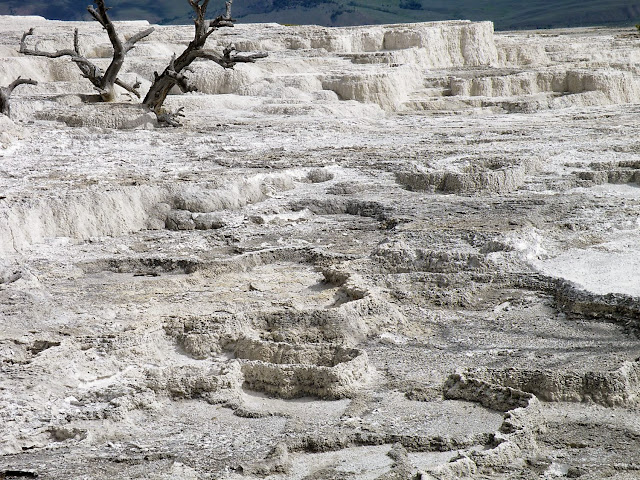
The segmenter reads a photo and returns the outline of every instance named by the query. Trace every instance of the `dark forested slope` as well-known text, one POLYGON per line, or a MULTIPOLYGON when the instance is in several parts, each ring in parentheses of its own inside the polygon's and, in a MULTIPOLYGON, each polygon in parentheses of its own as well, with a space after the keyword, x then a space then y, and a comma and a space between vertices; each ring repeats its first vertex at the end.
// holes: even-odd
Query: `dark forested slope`
MULTIPOLYGON (((498 30, 561 27, 596 25, 632 25, 640 21, 640 0, 531 0, 527 1, 519 0, 236 0, 234 4, 234 15, 242 22, 270 22, 331 25, 373 24, 455 19, 492 20, 498 30)), ((189 23, 189 7, 186 1, 166 0, 110 0, 113 17, 117 19, 146 19, 154 23, 189 23)), ((44 0, 3 0, 0 4, 0 14, 25 15, 40 15, 50 19, 74 20, 87 18, 86 11, 88 0, 59 0, 55 2, 44 0)), ((220 11, 224 7, 220 1, 220 11)))

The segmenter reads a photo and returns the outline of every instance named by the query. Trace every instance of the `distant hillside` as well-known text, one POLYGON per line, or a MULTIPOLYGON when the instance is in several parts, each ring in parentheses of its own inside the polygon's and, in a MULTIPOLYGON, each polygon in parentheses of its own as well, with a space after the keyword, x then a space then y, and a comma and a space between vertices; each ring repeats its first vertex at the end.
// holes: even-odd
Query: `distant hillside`
MULTIPOLYGON (((241 22, 274 22, 294 24, 315 24, 335 26, 444 20, 450 19, 493 20, 497 30, 547 28, 598 25, 633 25, 640 22, 640 1, 618 0, 529 0, 355 0, 237 0, 234 4, 234 14, 241 22)), ((190 10, 187 2, 172 0, 110 0, 109 5, 113 7, 112 16, 116 19, 146 19, 153 23, 177 24, 190 22, 190 10)), ((40 15, 50 19, 72 20, 87 19, 86 8, 89 0, 59 0, 54 3, 43 0, 3 0, 0 6, 0 14, 23 15, 40 15)), ((223 10, 223 0, 212 4, 209 10, 223 10)))

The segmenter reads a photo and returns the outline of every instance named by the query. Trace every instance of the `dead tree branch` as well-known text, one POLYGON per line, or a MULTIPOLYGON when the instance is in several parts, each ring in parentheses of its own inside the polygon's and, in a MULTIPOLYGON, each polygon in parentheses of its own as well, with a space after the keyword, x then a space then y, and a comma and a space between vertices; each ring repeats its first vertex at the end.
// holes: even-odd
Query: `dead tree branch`
MULTIPOLYGON (((106 6, 104 0, 94 0, 97 6, 97 10, 92 6, 88 6, 88 11, 96 21, 100 23, 107 32, 110 41, 114 49, 112 60, 109 66, 100 80, 98 90, 105 101, 113 100, 116 96, 114 86, 118 80, 118 75, 124 63, 126 53, 132 49, 137 42, 151 34, 155 29, 152 27, 140 32, 129 39, 127 42, 123 43, 118 35, 112 22, 108 15, 106 6)), ((129 92, 129 89, 125 87, 129 92)))
POLYGON ((225 14, 209 21, 205 20, 207 8, 210 0, 188 0, 195 14, 195 29, 194 38, 180 56, 172 58, 169 64, 161 74, 155 73, 154 81, 143 102, 149 109, 156 113, 159 122, 170 123, 166 121, 168 114, 162 110, 162 106, 169 92, 174 86, 178 86, 183 92, 189 92, 196 91, 196 87, 189 83, 183 72, 188 71, 191 64, 198 59, 204 59, 213 61, 224 68, 233 68, 237 62, 251 63, 260 58, 264 58, 268 54, 260 53, 246 56, 236 55, 234 46, 227 47, 222 54, 204 48, 207 40, 218 28, 233 27, 235 21, 231 16, 231 10, 232 0, 227 0, 225 14))
POLYGON ((29 49, 27 45, 27 38, 35 34, 35 29, 34 26, 22 35, 19 52, 25 55, 41 56, 49 58, 59 58, 65 56, 80 56, 78 49, 78 29, 76 28, 74 32, 74 50, 69 49, 65 49, 54 52, 43 52, 36 49, 29 49))
POLYGON ((107 33, 114 50, 112 60, 105 72, 81 54, 79 45, 78 30, 74 30, 74 49, 65 49, 54 52, 43 52, 36 49, 30 49, 26 43, 27 38, 35 33, 33 28, 23 34, 20 47, 20 53, 27 55, 41 56, 49 58, 71 57, 81 71, 83 76, 91 82, 100 95, 103 101, 114 101, 117 95, 114 85, 117 85, 140 98, 138 88, 139 84, 130 85, 117 77, 124 63, 126 54, 134 47, 136 43, 149 35, 154 31, 153 27, 147 29, 134 35, 125 42, 121 40, 112 22, 107 13, 108 9, 105 4, 104 0, 95 0, 97 9, 92 6, 87 8, 91 16, 103 26, 107 33))
POLYGON ((19 77, 6 87, 0 87, 0 113, 10 117, 10 107, 9 98, 16 87, 20 85, 26 84, 33 85, 37 85, 37 82, 31 79, 23 79, 19 77))

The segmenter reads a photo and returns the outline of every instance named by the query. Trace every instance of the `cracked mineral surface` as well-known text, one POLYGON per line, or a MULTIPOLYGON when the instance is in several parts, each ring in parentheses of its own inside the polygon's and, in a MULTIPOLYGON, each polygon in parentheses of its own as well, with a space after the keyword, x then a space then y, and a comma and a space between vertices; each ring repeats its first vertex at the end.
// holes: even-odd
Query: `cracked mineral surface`
MULTIPOLYGON (((91 104, 92 88, 69 60, 20 56, 17 51, 22 33, 34 26, 33 47, 48 51, 68 47, 77 25, 84 54, 100 65, 109 63, 109 41, 96 25, 48 21, 37 17, 0 17, 0 86, 22 75, 40 82, 13 92, 11 118, 0 116, 0 478, 85 479, 436 479, 639 478, 640 308, 640 82, 640 37, 626 30, 592 29, 494 33, 491 23, 450 22, 332 29, 308 26, 240 25, 210 37, 211 47, 269 53, 265 59, 227 71, 203 61, 189 75, 201 92, 168 97, 167 108, 185 112, 183 128, 155 128, 154 118, 123 94, 116 104, 91 104)), ((123 76, 144 86, 191 37, 191 27, 161 26, 128 54, 123 76)), ((140 29, 141 21, 117 23, 124 36, 140 29)))

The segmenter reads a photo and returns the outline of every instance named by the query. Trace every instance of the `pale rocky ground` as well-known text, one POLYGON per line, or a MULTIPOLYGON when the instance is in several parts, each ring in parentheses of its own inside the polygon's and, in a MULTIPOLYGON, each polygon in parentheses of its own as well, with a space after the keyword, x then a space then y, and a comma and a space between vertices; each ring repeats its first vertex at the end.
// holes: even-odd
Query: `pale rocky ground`
MULTIPOLYGON (((639 356, 640 280, 640 82, 640 39, 633 32, 604 29, 494 33, 491 24, 458 22, 335 29, 244 24, 211 38, 221 46, 233 41, 240 51, 268 51, 269 58, 227 72, 208 62, 197 64, 191 77, 203 93, 170 96, 167 107, 185 107, 185 126, 178 129, 154 129, 153 118, 129 101, 110 106, 85 103, 93 91, 70 61, 19 56, 16 50, 22 33, 34 25, 41 50, 68 47, 77 24, 87 57, 108 58, 109 44, 97 25, 51 22, 33 17, 0 17, 0 87, 21 75, 39 80, 38 87, 20 86, 12 98, 12 120, 0 116, 0 478, 87 479, 534 479, 538 478, 629 479, 640 478, 639 356)), ((191 27, 160 27, 126 59, 127 78, 144 83, 190 40, 191 27)), ((119 30, 132 35, 145 25, 123 22, 119 30)))

